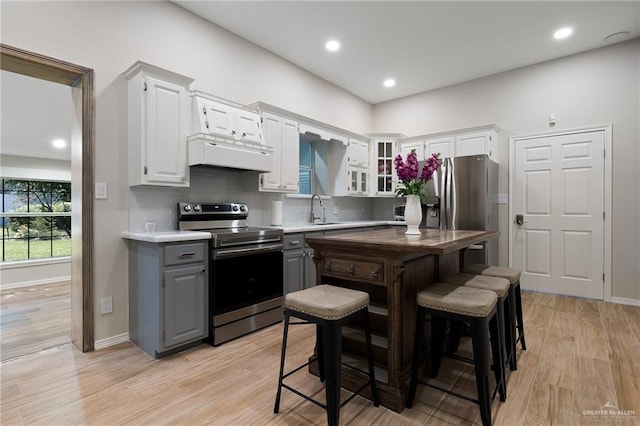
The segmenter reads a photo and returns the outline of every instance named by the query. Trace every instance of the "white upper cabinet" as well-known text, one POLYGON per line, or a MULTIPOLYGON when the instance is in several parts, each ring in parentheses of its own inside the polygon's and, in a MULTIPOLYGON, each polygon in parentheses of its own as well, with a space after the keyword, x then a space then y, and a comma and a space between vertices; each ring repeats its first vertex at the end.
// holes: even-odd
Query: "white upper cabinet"
POLYGON ((399 149, 404 158, 415 148, 419 160, 425 159, 434 153, 439 153, 441 158, 455 157, 486 154, 493 160, 497 162, 497 154, 498 138, 500 135, 500 129, 494 125, 489 125, 471 128, 455 130, 450 132, 445 132, 402 139, 398 142, 399 149))
POLYGON ((363 167, 369 167, 369 142, 352 138, 349 138, 348 147, 348 163, 350 166, 363 167))
POLYGON ((289 119, 284 117, 265 112, 262 114, 265 143, 273 148, 273 172, 260 174, 259 186, 259 190, 270 192, 278 192, 297 193, 299 189, 299 143, 298 122, 289 119))
POLYGON ((496 162, 496 145, 497 135, 494 129, 489 130, 458 135, 456 137, 456 156, 462 156, 486 154, 496 162))
POLYGON ((424 158, 428 157, 435 153, 439 153, 441 158, 447 158, 455 156, 455 137, 451 136, 444 137, 429 139, 425 140, 425 147, 424 158))
POLYGON ((127 80, 128 122, 129 185, 152 185, 189 187, 189 168, 187 160, 187 148, 186 141, 190 125, 190 111, 189 86, 193 79, 138 61, 123 74, 127 80))
POLYGON ((196 99, 196 109, 198 113, 197 125, 202 133, 206 133, 224 138, 233 140, 259 144, 263 144, 262 135, 262 127, 260 117, 257 113, 198 96, 196 99))
POLYGON ((373 162, 370 167, 372 171, 373 180, 370 186, 370 194, 377 196, 393 196, 395 192, 397 181, 393 162, 398 153, 398 140, 403 136, 398 134, 392 135, 371 135, 372 154, 373 162))
POLYGON ((399 151, 405 161, 407 156, 411 152, 415 149, 417 157, 419 161, 424 159, 425 151, 425 142, 422 140, 418 141, 402 142, 399 143, 399 151))

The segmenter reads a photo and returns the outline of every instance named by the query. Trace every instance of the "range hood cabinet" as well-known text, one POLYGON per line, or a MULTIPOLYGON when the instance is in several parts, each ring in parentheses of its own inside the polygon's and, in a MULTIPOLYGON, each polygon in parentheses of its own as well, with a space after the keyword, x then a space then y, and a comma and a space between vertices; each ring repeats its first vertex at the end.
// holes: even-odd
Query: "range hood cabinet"
POLYGON ((189 165, 194 166, 200 165, 215 166, 263 172, 273 172, 273 148, 269 146, 241 142, 217 137, 203 133, 198 133, 187 137, 189 165))

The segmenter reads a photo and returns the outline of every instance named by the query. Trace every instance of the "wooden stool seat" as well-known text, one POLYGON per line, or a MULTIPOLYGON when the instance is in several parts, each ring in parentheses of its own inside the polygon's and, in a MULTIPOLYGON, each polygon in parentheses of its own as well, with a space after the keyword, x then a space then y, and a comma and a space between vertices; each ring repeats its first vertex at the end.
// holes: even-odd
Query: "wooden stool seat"
POLYGON ((367 387, 370 386, 374 407, 379 405, 376 385, 368 310, 369 296, 366 292, 328 285, 317 285, 317 286, 287 294, 285 298, 284 315, 285 320, 283 334, 279 379, 274 410, 278 414, 282 387, 327 410, 327 423, 331 426, 337 426, 339 422, 339 412, 341 407, 367 387), (316 355, 307 362, 285 374, 284 370, 287 342, 289 324, 316 324, 316 355), (368 362, 368 373, 341 362, 342 344, 342 325, 356 320, 363 322, 368 362), (284 379, 312 363, 317 361, 320 380, 325 382, 326 405, 321 403, 284 383, 284 379), (369 380, 341 404, 340 400, 341 365, 343 365, 368 375, 369 380), (302 322, 290 322, 291 317, 300 318, 302 322))

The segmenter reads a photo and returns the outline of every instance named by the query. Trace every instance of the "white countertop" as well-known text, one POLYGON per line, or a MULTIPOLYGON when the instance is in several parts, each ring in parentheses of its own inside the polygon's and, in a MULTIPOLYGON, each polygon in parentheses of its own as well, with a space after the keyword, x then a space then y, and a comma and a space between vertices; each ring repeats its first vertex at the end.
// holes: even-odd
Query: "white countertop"
POLYGON ((211 239, 211 233, 199 231, 177 231, 155 232, 130 232, 126 231, 122 233, 122 237, 126 239, 155 243, 176 242, 184 241, 203 240, 211 239))
MULTIPOLYGON (((199 240, 207 240, 211 238, 210 232, 196 231, 177 231, 151 232, 132 232, 126 231, 122 233, 122 237, 126 239, 146 242, 157 243, 188 241, 199 240)), ((392 225, 405 225, 405 222, 397 221, 355 221, 353 222, 347 222, 324 224, 302 224, 282 226, 272 226, 272 228, 276 228, 283 229, 284 234, 303 232, 321 231, 375 226, 392 225)))

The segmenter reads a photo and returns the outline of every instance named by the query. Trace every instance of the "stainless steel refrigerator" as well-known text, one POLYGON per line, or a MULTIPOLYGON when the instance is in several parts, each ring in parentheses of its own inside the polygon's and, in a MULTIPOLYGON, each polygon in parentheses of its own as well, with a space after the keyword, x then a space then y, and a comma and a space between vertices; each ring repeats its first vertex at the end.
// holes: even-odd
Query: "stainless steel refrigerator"
MULTIPOLYGON (((440 229, 448 229, 487 230, 498 231, 498 208, 497 204, 498 182, 498 165, 485 155, 464 156, 466 157, 445 158, 440 169, 434 179, 426 185, 427 195, 435 194, 439 205, 440 229)), ((498 265, 498 242, 496 237, 483 243, 472 246, 465 252, 465 264, 474 263, 480 263, 494 265, 498 265)))

